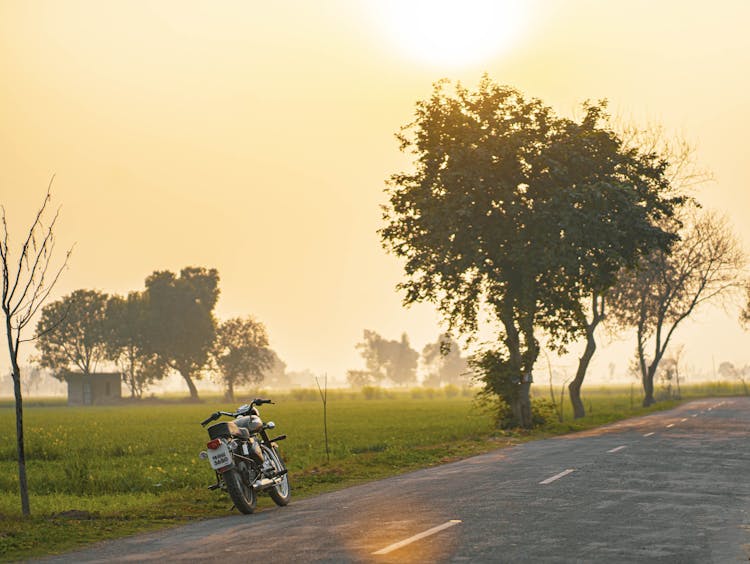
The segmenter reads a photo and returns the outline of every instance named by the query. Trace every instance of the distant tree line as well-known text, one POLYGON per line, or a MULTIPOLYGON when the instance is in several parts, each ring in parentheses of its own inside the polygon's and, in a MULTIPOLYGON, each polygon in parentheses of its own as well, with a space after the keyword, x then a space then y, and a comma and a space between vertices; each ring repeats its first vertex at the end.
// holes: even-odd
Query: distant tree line
POLYGON ((140 398, 149 386, 162 379, 171 371, 179 373, 185 381, 192 399, 199 399, 195 382, 211 370, 225 389, 227 399, 233 400, 236 386, 261 381, 281 361, 271 348, 265 326, 251 317, 233 318, 219 323, 213 312, 219 296, 219 276, 217 270, 198 267, 186 267, 177 275, 169 271, 156 271, 145 280, 145 290, 130 292, 127 296, 111 295, 95 290, 81 289, 43 307, 36 328, 39 365, 52 370, 59 379, 63 379, 66 371, 77 370, 85 374, 95 373, 97 368, 107 363, 117 366, 133 398, 140 398))
MULTIPOLYGON (((400 340, 388 340, 372 330, 364 330, 363 340, 355 346, 365 362, 365 369, 347 371, 347 380, 352 387, 362 387, 386 383, 403 386, 416 383, 420 354, 411 347, 407 334, 402 334, 400 340)), ((448 334, 441 334, 436 341, 425 346, 421 355, 423 369, 426 374, 423 382, 424 386, 439 387, 445 384, 462 385, 471 381, 467 359, 461 356, 461 351, 457 342, 448 334)))
POLYGON ((580 389, 596 347, 595 330, 605 319, 616 329, 635 328, 637 361, 647 406, 654 402, 654 376, 677 327, 706 301, 729 296, 746 283, 742 275, 745 257, 725 219, 701 209, 689 189, 708 177, 695 168, 689 145, 665 143, 658 131, 615 130, 608 119, 605 102, 585 103, 580 119, 561 118, 548 106, 509 87, 498 85, 485 76, 475 91, 445 80, 436 84, 431 97, 417 103, 414 119, 398 135, 402 150, 414 156, 414 169, 390 177, 381 239, 385 248, 404 260, 405 279, 400 285, 406 303, 433 302, 452 331, 471 342, 485 324, 499 337, 472 357, 472 365, 484 387, 484 397, 496 399, 498 420, 502 426, 532 426, 531 389, 533 367, 541 351, 540 337, 550 349, 563 354, 576 340, 586 342, 575 378, 568 387, 576 418, 585 415, 580 389))

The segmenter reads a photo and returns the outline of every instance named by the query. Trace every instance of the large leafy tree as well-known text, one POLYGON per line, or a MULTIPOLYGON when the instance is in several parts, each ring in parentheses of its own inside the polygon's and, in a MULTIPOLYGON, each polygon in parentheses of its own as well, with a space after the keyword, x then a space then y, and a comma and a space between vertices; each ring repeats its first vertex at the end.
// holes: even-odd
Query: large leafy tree
POLYGON ((654 404, 654 377, 675 332, 679 325, 705 303, 736 294, 745 282, 742 273, 745 263, 745 256, 726 219, 712 212, 693 211, 684 221, 679 240, 669 252, 656 251, 641 260, 637 268, 622 272, 617 285, 609 293, 611 319, 621 326, 636 328, 636 356, 644 392, 643 406, 654 404))
POLYGON ((58 378, 63 378, 64 372, 76 368, 86 375, 96 371, 97 366, 109 358, 107 310, 108 295, 99 291, 81 289, 43 307, 36 327, 37 335, 36 346, 40 353, 39 360, 40 365, 51 369, 58 378))
POLYGON ((217 337, 212 351, 213 357, 218 368, 221 381, 225 387, 225 395, 227 400, 234 401, 235 386, 246 383, 257 383, 263 380, 265 372, 272 369, 278 357, 269 347, 269 340, 265 326, 251 317, 245 318, 232 318, 222 323, 218 328, 217 337))
POLYGON ((148 302, 147 342, 151 352, 155 353, 166 365, 180 373, 188 387, 191 399, 198 400, 198 392, 193 379, 200 379, 207 365, 216 334, 216 321, 213 313, 219 294, 219 276, 217 270, 198 267, 187 267, 181 270, 179 277, 169 271, 157 271, 146 279, 145 298, 148 302))
POLYGON ((128 386, 132 398, 141 398, 148 387, 166 375, 167 367, 160 357, 151 351, 147 339, 149 317, 148 302, 143 293, 131 292, 127 297, 115 296, 110 297, 107 306, 107 345, 110 359, 116 362, 122 373, 124 382, 128 386))
POLYGON ((399 135, 402 149, 415 155, 415 171, 393 175, 387 192, 390 201, 383 214, 387 225, 380 231, 384 247, 405 260, 406 281, 400 284, 407 304, 422 301, 435 303, 451 327, 473 336, 479 329, 480 312, 494 321, 500 337, 486 353, 487 362, 477 364, 488 392, 499 395, 512 409, 508 424, 531 426, 530 390, 532 369, 540 350, 536 331, 544 330, 555 347, 562 348, 582 333, 585 298, 612 285, 620 268, 654 247, 666 248, 672 237, 654 225, 656 220, 671 213, 676 201, 663 196, 670 186, 664 174, 666 164, 655 155, 626 149, 616 134, 603 126, 604 104, 586 104, 580 121, 559 117, 538 99, 528 99, 514 89, 496 84, 485 76, 475 92, 458 85, 449 93, 446 80, 437 84, 430 99, 417 103, 416 117, 399 135))

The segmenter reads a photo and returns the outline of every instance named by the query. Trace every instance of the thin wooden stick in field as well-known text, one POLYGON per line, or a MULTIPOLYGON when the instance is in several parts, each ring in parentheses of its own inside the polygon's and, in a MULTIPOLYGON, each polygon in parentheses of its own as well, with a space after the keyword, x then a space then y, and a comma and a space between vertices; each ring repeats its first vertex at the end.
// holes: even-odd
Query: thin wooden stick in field
POLYGON ((323 405, 324 438, 325 440, 325 448, 327 460, 327 463, 330 463, 330 457, 328 436, 327 429, 327 372, 324 376, 324 389, 321 389, 320 383, 317 376, 315 376, 315 380, 318 387, 321 398, 323 405))

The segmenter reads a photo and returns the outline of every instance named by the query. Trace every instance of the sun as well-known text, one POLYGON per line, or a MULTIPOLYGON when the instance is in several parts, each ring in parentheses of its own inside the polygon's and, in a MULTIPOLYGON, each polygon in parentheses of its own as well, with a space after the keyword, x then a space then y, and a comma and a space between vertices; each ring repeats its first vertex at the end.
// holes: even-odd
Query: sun
POLYGON ((424 64, 452 67, 466 66, 479 63, 506 50, 517 40, 524 22, 524 4, 521 0, 386 0, 373 3, 379 21, 393 47, 400 53, 424 64))

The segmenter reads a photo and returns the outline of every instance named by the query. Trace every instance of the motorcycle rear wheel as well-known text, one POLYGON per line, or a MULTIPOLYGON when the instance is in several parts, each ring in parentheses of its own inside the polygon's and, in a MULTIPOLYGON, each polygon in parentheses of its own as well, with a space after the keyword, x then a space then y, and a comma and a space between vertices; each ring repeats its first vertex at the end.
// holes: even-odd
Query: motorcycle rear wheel
MULTIPOLYGON (((237 509, 244 514, 252 514, 256 508, 257 500, 256 492, 251 485, 246 484, 243 478, 240 466, 227 471, 223 476, 229 495, 237 509)), ((244 466, 244 462, 239 464, 244 466)))
MULTIPOLYGON (((281 478, 281 482, 277 485, 268 490, 269 495, 278 506, 286 506, 290 502, 291 496, 291 490, 288 479, 288 475, 284 474, 281 478)), ((280 472, 286 469, 286 468, 276 447, 270 448, 262 444, 263 452, 274 468, 276 472, 280 472)))

